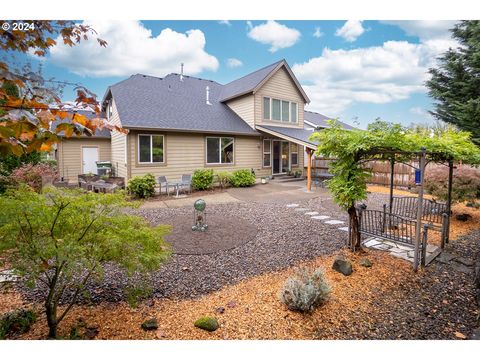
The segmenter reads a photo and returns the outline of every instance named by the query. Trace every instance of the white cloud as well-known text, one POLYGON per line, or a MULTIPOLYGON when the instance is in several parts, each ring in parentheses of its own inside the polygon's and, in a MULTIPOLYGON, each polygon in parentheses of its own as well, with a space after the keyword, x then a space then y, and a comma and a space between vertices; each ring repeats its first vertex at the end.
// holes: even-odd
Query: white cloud
POLYGON ((319 38, 323 36, 324 35, 321 31, 320 27, 315 27, 315 33, 314 31, 313 35, 315 38, 319 38))
POLYGON ((347 20, 344 25, 336 31, 335 35, 344 38, 346 41, 353 42, 360 36, 365 32, 365 30, 362 25, 362 21, 356 20, 347 20))
POLYGON ((180 63, 185 63, 185 73, 190 74, 197 74, 205 70, 217 70, 219 64, 217 59, 205 51, 206 40, 203 32, 195 29, 182 34, 169 28, 163 29, 159 35, 153 37, 151 30, 147 29, 138 21, 129 20, 113 21, 100 21, 84 22, 92 26, 97 32, 99 37, 108 42, 107 48, 102 47, 93 39, 82 42, 76 46, 72 47, 67 46, 57 39, 57 45, 50 50, 51 60, 54 64, 67 68, 73 73, 84 76, 102 77, 113 76, 126 76, 137 73, 161 76, 171 72, 179 72, 180 63))
POLYGON ((381 46, 354 49, 350 50, 332 50, 325 48, 320 56, 311 59, 301 64, 295 64, 292 69, 301 82, 305 84, 304 88, 312 101, 310 106, 312 110, 323 112, 331 116, 340 115, 346 108, 355 103, 364 103, 383 104, 409 98, 412 94, 425 92, 424 82, 428 79, 427 69, 435 64, 437 56, 449 47, 442 41, 432 40, 422 44, 414 44, 404 41, 387 41, 381 46))
POLYGON ((297 30, 286 26, 275 21, 270 20, 265 23, 252 27, 248 33, 249 37, 263 44, 271 45, 269 51, 273 53, 283 48, 287 48, 292 46, 300 39, 301 33, 297 30))
POLYGON ((229 20, 221 20, 217 22, 220 23, 218 24, 230 26, 232 25, 229 20))
POLYGON ((227 63, 227 67, 232 68, 240 67, 244 64, 243 63, 241 60, 234 58, 228 58, 226 62, 227 63))
POLYGON ((449 29, 453 28, 454 24, 458 21, 452 20, 401 20, 399 21, 380 21, 383 23, 397 26, 401 28, 407 35, 419 37, 421 41, 427 41, 433 39, 450 39, 450 35, 449 29))

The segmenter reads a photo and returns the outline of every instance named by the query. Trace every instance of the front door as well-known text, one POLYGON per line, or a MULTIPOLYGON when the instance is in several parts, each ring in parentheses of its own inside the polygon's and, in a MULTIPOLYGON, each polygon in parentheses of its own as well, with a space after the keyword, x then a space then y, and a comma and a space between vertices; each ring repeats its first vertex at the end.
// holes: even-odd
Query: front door
POLYGON ((98 147, 83 147, 82 150, 82 166, 83 174, 94 173, 92 174, 97 174, 97 167, 96 163, 99 159, 98 152, 98 147))
POLYGON ((273 174, 281 174, 285 173, 290 169, 289 142, 280 140, 272 140, 273 148, 273 174))

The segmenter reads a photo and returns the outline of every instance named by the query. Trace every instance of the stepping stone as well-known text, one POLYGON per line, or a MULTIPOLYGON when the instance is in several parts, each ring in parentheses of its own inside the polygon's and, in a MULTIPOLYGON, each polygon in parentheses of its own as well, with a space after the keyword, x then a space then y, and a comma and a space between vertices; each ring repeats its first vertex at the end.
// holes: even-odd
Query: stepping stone
POLYGON ((435 260, 439 262, 444 264, 448 264, 451 261, 456 258, 456 256, 450 253, 443 251, 445 252, 440 253, 440 255, 436 257, 436 259, 435 260))
POLYGON ((390 253, 405 253, 408 251, 395 247, 393 247, 389 249, 390 253))
POLYGON ((349 227, 341 227, 337 229, 343 231, 349 232, 347 231, 349 231, 349 227))
POLYGON ((286 206, 289 208, 294 208, 299 206, 299 204, 291 203, 293 204, 287 204, 286 206))
POLYGON ((369 239, 371 240, 366 241, 363 245, 367 247, 373 247, 373 246, 381 244, 382 243, 374 239, 369 239))
POLYGON ((325 221, 325 224, 335 225, 339 224, 343 224, 344 222, 345 221, 335 220, 328 220, 330 221, 325 221))
POLYGON ((427 252, 432 253, 438 249, 438 247, 434 245, 428 244, 427 243, 426 250, 427 252))
POLYGON ((375 249, 384 251, 387 250, 391 249, 392 247, 386 244, 380 243, 380 244, 372 246, 375 249))
POLYGON ((311 209, 305 208, 296 208, 293 210, 301 212, 308 211, 311 209))
POLYGON ((321 215, 317 216, 313 216, 310 218, 314 219, 319 220, 324 220, 330 218, 329 216, 321 215))
POLYGON ((398 258, 409 261, 409 262, 413 262, 413 259, 409 258, 407 254, 404 252, 400 253, 391 253, 391 255, 397 258, 398 258))
POLYGON ((318 215, 319 213, 315 211, 310 211, 312 212, 306 212, 305 215, 314 216, 314 215, 318 215))
POLYGON ((398 243, 391 243, 393 244, 392 247, 393 247, 407 251, 408 251, 412 250, 412 246, 403 245, 398 243))
POLYGON ((464 265, 470 267, 474 265, 474 262, 471 260, 463 257, 459 257, 455 259, 455 261, 464 265))

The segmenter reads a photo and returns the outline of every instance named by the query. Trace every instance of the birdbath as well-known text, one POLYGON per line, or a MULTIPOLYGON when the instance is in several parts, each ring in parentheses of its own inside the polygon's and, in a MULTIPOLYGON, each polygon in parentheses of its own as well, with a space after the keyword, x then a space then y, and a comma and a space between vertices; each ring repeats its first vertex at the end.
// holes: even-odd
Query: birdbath
POLYGON ((192 230, 195 231, 205 231, 208 229, 208 225, 205 223, 206 219, 206 214, 205 210, 206 206, 206 202, 203 199, 199 199, 195 201, 194 206, 194 225, 192 226, 192 230))

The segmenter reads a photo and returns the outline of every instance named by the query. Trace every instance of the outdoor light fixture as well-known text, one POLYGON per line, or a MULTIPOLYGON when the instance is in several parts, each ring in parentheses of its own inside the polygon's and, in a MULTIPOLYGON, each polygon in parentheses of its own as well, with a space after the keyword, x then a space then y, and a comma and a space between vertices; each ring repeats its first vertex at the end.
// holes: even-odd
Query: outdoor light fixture
POLYGON ((192 227, 192 231, 206 231, 208 227, 208 226, 205 222, 206 218, 206 214, 205 210, 206 206, 206 202, 202 199, 199 199, 195 201, 194 206, 194 224, 192 227))

